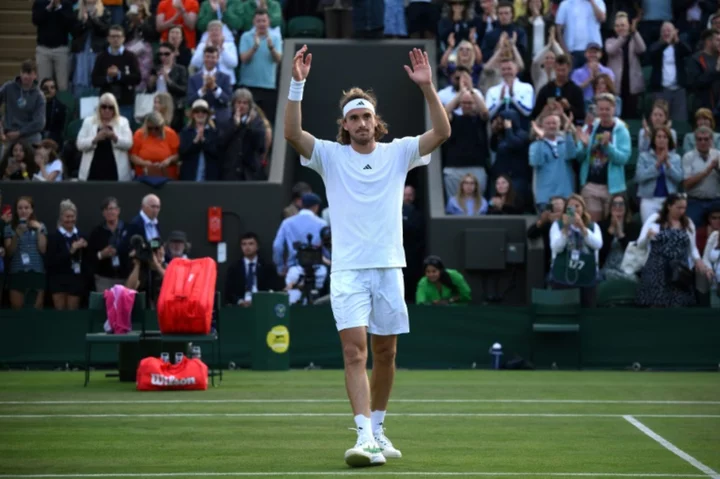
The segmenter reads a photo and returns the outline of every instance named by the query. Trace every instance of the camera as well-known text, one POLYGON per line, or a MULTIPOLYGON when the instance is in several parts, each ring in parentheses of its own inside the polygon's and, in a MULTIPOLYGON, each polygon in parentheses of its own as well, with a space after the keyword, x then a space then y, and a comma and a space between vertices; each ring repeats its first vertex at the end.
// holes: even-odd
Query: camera
POLYGON ((301 243, 297 242, 293 244, 296 251, 296 256, 298 264, 306 270, 322 263, 322 248, 312 245, 312 234, 307 234, 307 243, 301 243))
POLYGON ((566 213, 571 219, 575 217, 575 207, 570 206, 566 208, 566 213))
POLYGON ((130 239, 130 250, 135 252, 135 258, 139 261, 145 263, 151 262, 153 253, 162 246, 159 239, 153 239, 148 243, 141 235, 133 235, 130 239))

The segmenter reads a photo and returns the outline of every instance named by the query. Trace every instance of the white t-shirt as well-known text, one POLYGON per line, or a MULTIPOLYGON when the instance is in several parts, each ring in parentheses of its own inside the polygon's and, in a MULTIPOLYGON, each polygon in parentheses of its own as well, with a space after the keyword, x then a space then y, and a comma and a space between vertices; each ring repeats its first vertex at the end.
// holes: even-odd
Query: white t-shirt
MULTIPOLYGON (((56 182, 63 180, 62 169, 63 171, 63 162, 59 159, 55 159, 55 160, 46 165, 46 173, 48 176, 52 173, 57 171, 59 173, 54 180, 56 182)), ((37 181, 47 181, 39 172, 35 174, 33 179, 37 181)))
POLYGON ((419 153, 419 136, 394 140, 390 143, 377 143, 374 151, 368 155, 355 152, 350 145, 342 145, 336 142, 317 140, 310 159, 301 158, 301 164, 318 172, 323 179, 330 208, 333 248, 332 271, 379 268, 401 268, 406 266, 403 245, 402 212, 403 195, 407 173, 410 169, 429 164, 431 156, 421 157, 419 153))

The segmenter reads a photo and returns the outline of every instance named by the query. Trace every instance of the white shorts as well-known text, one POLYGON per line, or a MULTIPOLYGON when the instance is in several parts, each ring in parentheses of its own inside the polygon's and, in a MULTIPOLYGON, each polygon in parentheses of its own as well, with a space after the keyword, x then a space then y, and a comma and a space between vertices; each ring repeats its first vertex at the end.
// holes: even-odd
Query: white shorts
POLYGON ((409 318, 404 296, 404 285, 402 269, 398 268, 383 268, 381 269, 369 269, 347 270, 332 272, 330 279, 331 304, 338 331, 351 328, 365 326, 370 334, 384 336, 409 333, 409 318))

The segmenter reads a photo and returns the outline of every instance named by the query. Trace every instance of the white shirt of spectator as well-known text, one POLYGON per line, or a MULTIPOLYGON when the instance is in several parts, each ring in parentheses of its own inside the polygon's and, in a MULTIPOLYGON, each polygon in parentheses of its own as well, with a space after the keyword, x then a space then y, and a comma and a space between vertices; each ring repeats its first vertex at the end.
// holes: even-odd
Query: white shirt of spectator
MULTIPOLYGON (((234 42, 234 38, 231 33, 230 36, 225 36, 222 51, 220 52, 217 69, 230 77, 231 85, 236 84, 236 78, 235 71, 238 65, 238 53, 237 48, 234 42)), ((204 40, 197 47, 193 55, 190 65, 197 69, 204 69, 203 65, 204 57, 204 50, 207 44, 204 40)))
POLYGON ((531 58, 535 58, 545 47, 545 31, 546 27, 544 18, 542 16, 538 16, 532 21, 533 29, 533 50, 531 58))
MULTIPOLYGON (((643 226, 637 241, 637 246, 640 248, 648 248, 648 252, 652 246, 653 241, 648 236, 648 232, 652 230, 657 235, 660 231, 660 224, 656 223, 659 217, 659 213, 654 213, 648 217, 643 226)), ((693 262, 701 258, 697 247, 696 238, 696 229, 692 220, 688 217, 689 226, 687 233, 690 243, 690 252, 688 256, 688 266, 692 266, 693 262)))
MULTIPOLYGON (((58 174, 53 181, 62 181, 63 177, 62 178, 63 165, 61 159, 56 159, 44 167, 46 172, 48 176, 53 173, 57 171, 58 174)), ((33 180, 38 181, 47 181, 45 177, 44 177, 38 172, 33 176, 33 180)))
POLYGON ((663 51, 662 80, 662 87, 674 90, 678 88, 677 79, 677 73, 675 57, 675 47, 672 45, 668 45, 663 51))
MULTIPOLYGON (((588 0, 565 0, 560 3, 556 18, 556 24, 564 27, 563 33, 565 44, 570 52, 581 51, 585 51, 588 44, 593 42, 602 45, 604 44, 600 31, 600 24, 595 15, 591 2, 588 0)), ((606 6, 604 0, 593 0, 596 6, 604 13, 606 12, 606 6)))
POLYGON ((505 105, 505 98, 510 98, 520 107, 520 113, 525 116, 529 116, 534 106, 534 90, 531 84, 525 83, 515 78, 512 87, 513 96, 510 97, 510 87, 503 81, 499 84, 492 87, 487 91, 487 99, 486 103, 491 119, 505 105), (505 92, 502 98, 501 94, 504 86, 505 92))
MULTIPOLYGON (((715 159, 720 160, 720 153, 717 149, 711 148, 708 153, 706 160, 702 157, 698 150, 693 150, 686 153, 682 158, 683 177, 686 179, 697 175, 705 171, 709 163, 715 159)), ((713 200, 720 197, 720 173, 716 168, 692 188, 686 191, 689 197, 697 199, 708 200, 713 200)))
MULTIPOLYGON (((297 304, 302 298, 303 289, 298 284, 304 275, 304 269, 298 265, 289 267, 285 280, 286 287, 295 284, 295 289, 288 290, 288 296, 289 304, 297 304)), ((320 290, 324 284, 327 277, 327 267, 324 265, 317 265, 315 268, 315 289, 320 290)))
POLYGON ((390 143, 377 143, 374 151, 369 154, 359 154, 349 145, 342 145, 336 142, 316 140, 311 159, 301 158, 301 164, 318 172, 324 180, 330 211, 333 244, 332 271, 383 268, 400 268, 406 266, 403 247, 402 202, 407 174, 410 169, 429 164, 431 155, 421 157, 419 153, 419 136, 394 140, 390 143))
MULTIPOLYGON (((458 93, 458 91, 453 89, 453 85, 449 85, 438 92, 438 95, 444 107, 453 100, 458 93)), ((462 109, 459 105, 453 112, 453 115, 458 116, 462 116, 462 109)), ((484 102, 484 97, 482 93, 479 89, 474 88, 473 90, 475 94, 479 96, 484 102)))
MULTIPOLYGON (((209 76, 216 77, 217 71, 218 71, 217 67, 211 71, 207 71, 203 66, 201 73, 203 77, 209 76)), ((214 98, 218 98, 222 95, 222 90, 218 85, 213 92, 214 98)), ((198 95, 201 99, 204 96, 203 91, 203 86, 198 91, 198 95)))
POLYGON ((152 220, 141 210, 140 215, 144 222, 145 235, 147 242, 159 236, 157 227, 158 223, 157 219, 152 220))

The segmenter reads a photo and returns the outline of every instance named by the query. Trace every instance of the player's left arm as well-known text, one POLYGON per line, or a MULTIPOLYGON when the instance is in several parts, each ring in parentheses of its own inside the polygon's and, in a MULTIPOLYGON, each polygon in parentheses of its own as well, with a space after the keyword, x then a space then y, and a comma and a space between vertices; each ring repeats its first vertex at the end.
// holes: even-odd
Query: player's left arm
POLYGON ((406 65, 404 67, 410 79, 418 85, 423 93, 429 108, 432 128, 419 137, 419 155, 424 156, 429 154, 437 148, 449 138, 451 133, 451 128, 448 116, 437 93, 432 82, 432 70, 427 53, 415 48, 409 54, 412 68, 406 65))

